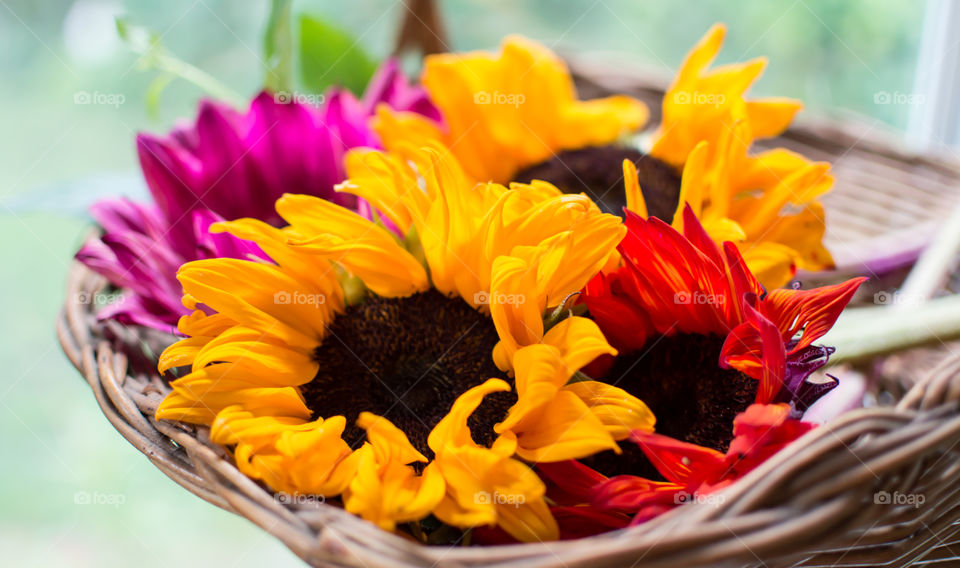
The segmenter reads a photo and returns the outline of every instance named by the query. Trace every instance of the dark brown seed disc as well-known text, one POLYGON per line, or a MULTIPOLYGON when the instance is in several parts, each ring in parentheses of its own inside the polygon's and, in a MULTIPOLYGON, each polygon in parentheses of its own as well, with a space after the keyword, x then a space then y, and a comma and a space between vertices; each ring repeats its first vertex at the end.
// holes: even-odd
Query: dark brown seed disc
MULTIPOLYGON (((386 417, 406 434, 414 446, 429 459, 433 456, 426 443, 430 431, 449 411, 456 398, 468 389, 494 377, 513 382, 493 364, 492 352, 499 337, 490 318, 478 312, 460 298, 449 298, 434 289, 403 298, 384 298, 371 294, 361 303, 351 306, 332 323, 327 336, 314 353, 320 367, 314 379, 301 387, 308 406, 317 417, 344 415, 348 424, 343 437, 353 447, 360 447, 365 433, 354 424, 360 412, 367 411, 386 417)), ((504 419, 506 412, 517 400, 512 392, 488 396, 468 421, 474 440, 488 446, 495 438, 493 426, 504 419)))
MULTIPOLYGON (((657 418, 656 432, 673 438, 725 452, 733 438, 733 419, 755 401, 758 385, 756 380, 738 371, 720 368, 719 357, 724 340, 720 337, 689 334, 654 338, 640 351, 619 355, 605 381, 626 390, 646 403, 657 418)), ((640 449, 633 442, 622 442, 624 453, 604 452, 590 458, 585 462, 606 475, 630 474, 661 479, 640 449)))
POLYGON ((639 182, 649 214, 670 224, 679 201, 680 189, 680 177, 672 166, 632 148, 612 145, 582 148, 577 150, 562 151, 546 161, 527 168, 516 175, 516 181, 527 183, 533 180, 547 181, 566 193, 584 193, 593 199, 604 212, 622 216, 626 204, 622 166, 623 160, 628 159, 637 166, 639 182))

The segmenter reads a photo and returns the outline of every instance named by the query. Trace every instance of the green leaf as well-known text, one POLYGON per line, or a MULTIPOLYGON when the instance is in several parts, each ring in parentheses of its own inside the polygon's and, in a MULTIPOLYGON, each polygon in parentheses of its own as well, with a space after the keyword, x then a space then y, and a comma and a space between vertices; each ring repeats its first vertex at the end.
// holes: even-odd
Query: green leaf
POLYGON ((333 85, 343 86, 356 94, 362 93, 374 72, 376 67, 375 63, 351 35, 325 22, 303 15, 300 19, 300 70, 303 83, 308 90, 318 93, 333 85))
POLYGON ((268 71, 265 78, 265 86, 275 92, 285 92, 293 89, 293 42, 291 26, 291 10, 292 0, 272 0, 271 11, 264 38, 264 50, 268 71))

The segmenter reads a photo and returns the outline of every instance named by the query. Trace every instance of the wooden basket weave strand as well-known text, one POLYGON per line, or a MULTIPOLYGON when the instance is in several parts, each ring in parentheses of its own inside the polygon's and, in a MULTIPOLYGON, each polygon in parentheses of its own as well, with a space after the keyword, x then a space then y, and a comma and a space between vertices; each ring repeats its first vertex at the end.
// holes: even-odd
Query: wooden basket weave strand
POLYGON ((209 442, 207 430, 157 421, 152 415, 169 388, 156 374, 143 350, 155 351, 173 338, 97 321, 92 299, 107 283, 78 263, 69 272, 66 305, 57 324, 58 337, 68 358, 87 380, 103 412, 117 430, 171 479, 212 504, 245 517, 285 543, 297 555, 315 566, 626 566, 646 567, 701 566, 898 566, 960 555, 960 484, 956 483, 960 470, 960 357, 950 357, 909 391, 896 406, 855 410, 814 430, 706 503, 687 504, 638 527, 576 541, 489 547, 427 547, 379 529, 333 505, 320 502, 287 503, 239 472, 223 449, 209 442))

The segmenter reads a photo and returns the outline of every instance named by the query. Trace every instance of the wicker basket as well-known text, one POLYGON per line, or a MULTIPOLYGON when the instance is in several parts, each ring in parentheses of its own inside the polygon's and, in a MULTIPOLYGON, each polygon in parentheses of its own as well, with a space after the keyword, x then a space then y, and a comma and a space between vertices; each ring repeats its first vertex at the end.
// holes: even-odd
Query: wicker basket
MULTIPOLYGON (((68 276, 66 305, 56 327, 65 354, 88 382, 103 412, 117 430, 171 479, 212 504, 245 517, 279 539, 308 563, 319 566, 645 566, 900 566, 960 556, 960 484, 955 483, 960 473, 960 356, 949 357, 914 385, 895 406, 854 410, 813 431, 722 492, 711 503, 687 504, 638 527, 576 541, 489 547, 429 547, 383 531, 333 505, 316 502, 284 503, 261 485, 241 474, 223 449, 209 442, 208 429, 156 421, 153 413, 170 388, 156 373, 152 356, 174 339, 156 332, 96 321, 96 306, 80 300, 92 297, 108 283, 77 263, 68 276)), ((904 154, 879 140, 835 126, 799 126, 777 141, 836 164, 837 188, 826 200, 831 227, 829 241, 865 251, 881 240, 927 227, 930 234, 956 201, 960 168, 947 161, 904 154)), ((645 98, 656 115, 662 90, 619 72, 604 76, 600 67, 591 65, 591 76, 579 75, 585 95, 615 90, 645 98)))
POLYGON ((955 483, 960 471, 960 357, 948 358, 894 407, 855 410, 812 432, 721 493, 722 504, 688 504, 636 528, 577 541, 476 548, 427 547, 382 531, 334 506, 320 503, 282 504, 268 490, 240 473, 222 449, 208 441, 208 430, 155 421, 153 412, 169 389, 157 375, 128 358, 127 352, 139 353, 139 346, 162 343, 162 337, 141 335, 138 330, 97 323, 92 305, 75 299, 92 296, 107 283, 80 264, 75 264, 68 279, 68 302, 56 328, 65 353, 89 383, 103 412, 119 432, 169 477, 198 496, 222 508, 244 516, 278 538, 303 559, 316 566, 461 566, 465 565, 572 566, 803 566, 906 565, 917 560, 958 556, 949 548, 960 543, 960 484, 955 483), (923 496, 923 506, 885 504, 880 495, 923 496))

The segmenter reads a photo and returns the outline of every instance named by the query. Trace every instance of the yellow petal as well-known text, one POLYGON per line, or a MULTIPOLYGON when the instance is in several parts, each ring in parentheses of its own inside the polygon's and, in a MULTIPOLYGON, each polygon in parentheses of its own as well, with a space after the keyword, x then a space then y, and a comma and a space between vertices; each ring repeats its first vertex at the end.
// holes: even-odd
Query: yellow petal
POLYGON ((673 227, 682 232, 683 228, 683 211, 688 204, 698 218, 702 216, 703 202, 707 188, 704 187, 707 182, 706 173, 708 153, 711 147, 705 140, 696 145, 690 153, 684 167, 681 179, 681 188, 678 201, 678 205, 673 217, 673 227))
POLYGON ((337 191, 347 192, 366 200, 378 211, 384 215, 405 233, 409 231, 411 224, 411 217, 404 200, 399 198, 404 193, 412 190, 419 191, 415 174, 409 166, 386 159, 382 153, 363 148, 359 148, 349 151, 345 159, 345 166, 349 179, 336 187, 337 191))
POLYGON ((557 526, 544 500, 545 486, 530 467, 516 460, 498 455, 492 451, 484 448, 461 448, 455 451, 438 455, 435 463, 443 473, 446 483, 447 496, 433 512, 444 523, 463 528, 484 525, 498 525, 520 541, 550 540, 558 538, 557 526))
POLYGON ((530 462, 549 462, 583 458, 602 451, 609 450, 619 451, 617 444, 604 423, 596 416, 582 399, 572 392, 561 389, 541 410, 525 429, 523 424, 514 429, 518 440, 517 455, 530 462))
POLYGON ((542 337, 543 332, 542 311, 536 302, 537 298, 536 274, 535 269, 520 259, 514 257, 502 256, 494 260, 490 294, 486 301, 489 305, 491 317, 500 337, 503 351, 501 356, 507 359, 495 361, 501 369, 511 369, 513 356, 520 347, 538 343, 542 337))
POLYGON ((328 281, 322 278, 312 281, 292 278, 277 266, 235 259, 220 258, 190 262, 182 266, 177 275, 185 291, 213 309, 250 328, 265 330, 292 345, 309 349, 315 346, 324 332, 326 324, 332 321, 334 311, 327 301, 329 292, 328 281))
POLYGON ((360 278, 368 288, 379 295, 388 297, 403 296, 427 289, 429 285, 425 269, 416 259, 401 246, 394 235, 355 213, 328 201, 311 196, 287 194, 277 202, 277 210, 303 238, 294 239, 290 242, 301 250, 319 255, 342 266, 360 278))
POLYGON ((174 390, 159 404, 156 414, 157 419, 176 420, 193 423, 210 424, 222 409, 239 404, 248 409, 272 413, 276 415, 308 419, 311 414, 297 390, 291 387, 277 388, 251 387, 228 391, 217 391, 208 387, 215 382, 207 379, 208 369, 202 369, 174 382, 174 390))
POLYGON ((746 240, 747 235, 737 222, 728 218, 720 218, 702 222, 704 229, 714 242, 721 243, 728 241, 736 243, 741 243, 746 240))
POLYGON ((498 519, 500 527, 512 536, 522 542, 543 542, 559 539, 559 527, 546 502, 542 500, 536 500, 516 507, 505 506, 498 509, 498 519))
POLYGON ((798 263, 800 259, 797 251, 789 246, 773 242, 750 243, 746 242, 739 247, 746 263, 750 270, 763 285, 771 289, 784 286, 794 277, 798 263))
POLYGON ((607 144, 617 139, 628 135, 645 124, 649 117, 649 110, 643 102, 626 96, 612 96, 584 101, 565 109, 564 116, 569 127, 561 133, 561 148, 571 148, 607 144))
POLYGON ((762 235, 763 228, 772 225, 780 215, 784 207, 789 203, 805 203, 817 197, 823 189, 825 182, 833 183, 828 173, 830 165, 823 163, 814 163, 802 169, 792 172, 781 180, 773 187, 765 191, 761 199, 753 200, 738 217, 745 232, 749 235, 762 235))
POLYGON ((208 341, 196 355, 192 367, 194 371, 214 363, 229 363, 237 368, 237 374, 246 373, 262 381, 265 385, 288 386, 297 386, 312 379, 317 370, 317 364, 312 358, 313 349, 294 349, 281 342, 269 342, 259 330, 236 326, 225 331, 214 339, 208 341))
POLYGON ((320 420, 309 423, 309 427, 289 427, 278 436, 265 439, 244 440, 237 446, 236 457, 241 471, 257 479, 261 479, 275 490, 293 494, 310 494, 330 496, 342 493, 357 472, 358 464, 357 456, 341 438, 345 422, 344 417, 336 417, 324 421, 320 420))
MULTIPOLYGON (((301 418, 278 416, 264 416, 259 413, 244 409, 241 405, 233 405, 221 411, 211 425, 210 440, 219 444, 230 445, 245 442, 252 443, 259 440, 269 443, 275 441, 279 435, 286 431, 307 431, 316 427, 315 423, 307 422, 301 418)), ((333 422, 327 427, 333 427, 333 422)))
POLYGON ((279 229, 257 219, 245 218, 232 221, 217 223, 211 226, 211 233, 227 232, 236 237, 254 242, 275 262, 284 268, 287 273, 299 277, 314 278, 328 268, 311 255, 306 255, 287 244, 288 240, 296 235, 290 227, 279 229))
POLYGON ((597 381, 582 381, 569 384, 563 387, 564 391, 571 392, 581 399, 590 409, 593 414, 606 426, 607 430, 615 440, 621 440, 626 439, 631 431, 636 430, 652 432, 656 421, 654 415, 644 402, 620 388, 597 381))
POLYGON ((564 319, 549 330, 543 337, 543 344, 556 347, 559 351, 565 367, 564 370, 567 378, 603 354, 616 355, 617 351, 609 344, 600 329, 594 321, 586 318, 574 316, 564 319))
POLYGON ((162 374, 172 368, 188 365, 192 364, 197 354, 204 345, 211 340, 207 337, 189 337, 180 340, 166 348, 162 353, 158 362, 158 372, 162 374))
POLYGON ((803 107, 800 101, 784 98, 766 98, 752 101, 746 103, 748 120, 752 128, 752 135, 757 138, 766 138, 776 136, 785 131, 795 116, 803 107))
POLYGON ((178 330, 183 334, 194 337, 213 337, 235 325, 237 323, 223 314, 206 314, 203 310, 195 309, 192 313, 181 317, 178 323, 178 330))
POLYGON ((648 213, 644 197, 639 182, 638 172, 634 163, 625 158, 622 165, 626 197, 626 208, 645 219, 648 217, 648 213))
POLYGON ((415 120, 407 114, 383 110, 374 125, 385 146, 391 152, 404 143, 421 145, 429 138, 439 140, 452 151, 471 179, 477 182, 508 183, 521 169, 545 160, 561 150, 612 143, 625 134, 637 130, 647 120, 648 110, 642 102, 621 95, 588 101, 578 101, 570 73, 561 59, 544 47, 527 39, 513 36, 505 38, 499 54, 479 52, 431 55, 425 59, 422 83, 445 118, 445 132, 424 120, 415 120))
POLYGON ((504 380, 491 378, 481 384, 466 391, 458 397, 445 417, 433 428, 428 438, 428 446, 436 453, 454 450, 463 447, 475 446, 467 424, 467 420, 480 404, 484 396, 494 392, 509 391, 510 387, 504 380))
POLYGON ((479 526, 491 526, 497 523, 497 513, 495 507, 467 508, 460 506, 454 498, 448 492, 434 510, 433 514, 443 522, 454 527, 467 528, 479 526))
POLYGON ((544 407, 552 401, 561 387, 566 383, 572 371, 567 372, 559 349, 551 345, 535 344, 517 350, 513 362, 516 378, 518 401, 508 412, 504 420, 495 426, 496 433, 503 433, 512 429, 523 428, 521 424, 528 421, 531 416, 538 417, 542 412, 544 407))
POLYGON ((398 523, 416 521, 428 516, 445 495, 445 483, 436 466, 432 465, 426 467, 421 477, 411 467, 393 459, 383 462, 379 459, 383 457, 371 444, 366 444, 356 453, 360 454, 357 472, 344 495, 344 505, 346 510, 376 524, 386 530, 393 531, 398 523))
POLYGON ((357 425, 365 430, 368 439, 373 447, 377 452, 376 456, 378 463, 385 463, 389 461, 396 461, 403 464, 415 462, 427 462, 427 458, 414 448, 405 433, 386 419, 369 412, 361 412, 357 420, 357 425))

